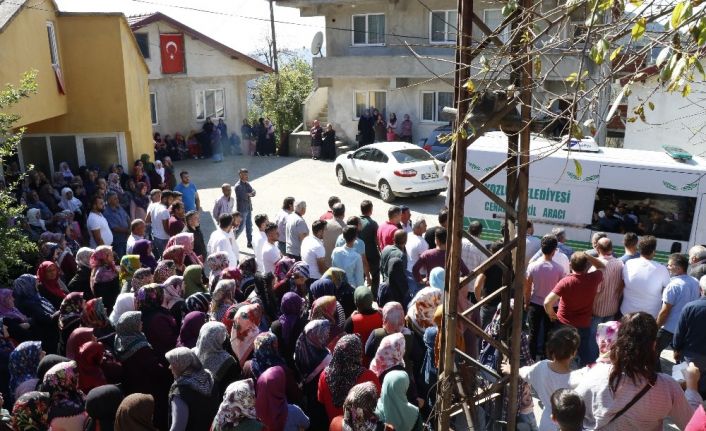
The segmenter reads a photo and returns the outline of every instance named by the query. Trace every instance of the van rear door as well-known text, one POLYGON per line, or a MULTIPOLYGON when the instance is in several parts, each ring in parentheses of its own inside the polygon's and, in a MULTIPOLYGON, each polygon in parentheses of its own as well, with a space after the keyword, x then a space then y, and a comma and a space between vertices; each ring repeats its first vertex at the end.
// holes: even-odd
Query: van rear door
POLYGON ((702 194, 700 200, 698 215, 698 223, 694 231, 693 244, 706 244, 706 194, 702 194))

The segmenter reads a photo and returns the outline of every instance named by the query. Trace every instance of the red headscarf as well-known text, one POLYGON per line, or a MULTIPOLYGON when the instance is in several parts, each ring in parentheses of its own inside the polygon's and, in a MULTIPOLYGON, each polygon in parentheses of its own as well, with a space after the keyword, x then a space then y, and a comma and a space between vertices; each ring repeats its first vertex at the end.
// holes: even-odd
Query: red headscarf
POLYGON ((44 261, 39 266, 37 272, 37 278, 48 293, 55 297, 63 299, 67 293, 62 288, 59 279, 60 270, 54 262, 48 261, 44 261), (56 277, 52 280, 48 279, 47 272, 52 267, 54 267, 56 271, 56 277))
POLYGON ((77 362, 79 373, 79 387, 84 393, 88 393, 93 388, 107 384, 107 381, 101 367, 103 356, 105 349, 101 342, 94 341, 90 341, 85 343, 80 347, 77 362))
POLYGON ((275 366, 268 369, 260 375, 257 381, 256 399, 255 406, 258 419, 262 422, 269 431, 283 431, 286 424, 288 413, 288 403, 286 397, 286 378, 284 369, 280 366, 275 366))
POLYGON ((93 333, 93 328, 79 327, 72 331, 67 341, 66 350, 66 358, 73 360, 77 360, 79 355, 79 350, 82 345, 88 342, 93 341, 97 341, 93 333))

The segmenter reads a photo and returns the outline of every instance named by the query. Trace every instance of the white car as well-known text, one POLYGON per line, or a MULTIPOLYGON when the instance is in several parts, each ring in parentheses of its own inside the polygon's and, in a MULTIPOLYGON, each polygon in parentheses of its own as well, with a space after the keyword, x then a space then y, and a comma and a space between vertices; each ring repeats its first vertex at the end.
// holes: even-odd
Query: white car
POLYGON ((348 152, 339 156, 335 161, 335 168, 338 181, 342 186, 352 182, 379 191, 380 197, 384 202, 393 202, 396 196, 429 195, 435 195, 447 188, 447 184, 443 176, 444 163, 437 160, 428 152, 416 145, 404 142, 382 142, 364 146, 357 150, 348 152))

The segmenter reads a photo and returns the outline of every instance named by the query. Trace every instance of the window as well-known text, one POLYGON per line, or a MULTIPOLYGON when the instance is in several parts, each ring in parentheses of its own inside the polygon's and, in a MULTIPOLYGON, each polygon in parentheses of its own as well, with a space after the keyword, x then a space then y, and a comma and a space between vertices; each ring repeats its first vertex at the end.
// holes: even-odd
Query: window
POLYGON ((93 166, 106 167, 121 160, 118 147, 118 138, 115 136, 91 136, 91 137, 82 137, 82 144, 84 152, 85 164, 88 166, 93 166))
MULTIPOLYGON (((486 25, 493 31, 500 27, 504 19, 502 14, 501 9, 484 9, 484 16, 483 20, 486 25)), ((500 40, 506 43, 509 39, 510 33, 510 27, 506 26, 499 35, 500 40)))
POLYGON ((383 163, 387 163, 389 160, 387 156, 381 151, 374 148, 369 159, 370 161, 374 162, 383 163))
POLYGON ((51 62, 52 66, 59 67, 59 59, 58 46, 54 24, 53 22, 49 21, 46 24, 47 28, 47 32, 50 51, 51 62))
POLYGON ((358 150, 353 156, 354 159, 361 160, 370 160, 372 153, 373 150, 370 148, 365 148, 358 150))
POLYGON ((422 121, 433 122, 443 122, 443 117, 441 114, 442 107, 446 107, 453 106, 453 92, 422 92, 422 121))
POLYGON ((143 58, 148 59, 150 58, 149 39, 147 33, 134 33, 134 35, 143 58))
POLYGON ((204 120, 209 117, 214 118, 224 118, 225 114, 225 93, 224 89, 211 89, 207 90, 201 90, 196 92, 196 120, 204 120))
POLYGON ((408 149, 406 150, 401 150, 393 152, 392 154, 396 161, 401 164, 410 163, 416 163, 416 162, 433 160, 433 157, 426 151, 422 149, 408 149))
POLYGON ((150 92, 150 103, 151 117, 152 125, 157 125, 158 123, 157 99, 157 97, 156 93, 152 92, 150 92))
POLYGON ((445 44, 448 43, 455 43, 456 39, 457 11, 453 10, 448 10, 446 11, 432 11, 430 14, 430 39, 431 43, 445 44))
POLYGON ((352 36, 353 40, 353 45, 384 45, 385 41, 385 14, 367 14, 365 15, 353 15, 352 20, 352 24, 353 32, 352 36))
POLYGON ((368 109, 372 110, 374 108, 376 109, 386 117, 386 91, 355 91, 355 112, 356 118, 360 118, 365 110, 368 109))

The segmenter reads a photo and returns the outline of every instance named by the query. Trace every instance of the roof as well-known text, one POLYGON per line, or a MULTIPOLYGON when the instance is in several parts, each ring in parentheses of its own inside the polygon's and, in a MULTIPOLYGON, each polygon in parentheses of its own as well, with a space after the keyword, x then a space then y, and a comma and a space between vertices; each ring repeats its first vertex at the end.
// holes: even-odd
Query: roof
POLYGON ((233 59, 241 61, 264 73, 271 73, 275 71, 272 68, 261 62, 215 40, 176 20, 160 12, 154 12, 154 13, 132 16, 127 17, 127 21, 133 32, 154 22, 163 21, 176 28, 188 35, 220 51, 233 59))
POLYGON ((19 11, 28 0, 0 0, 0 30, 2 30, 5 26, 19 11))

